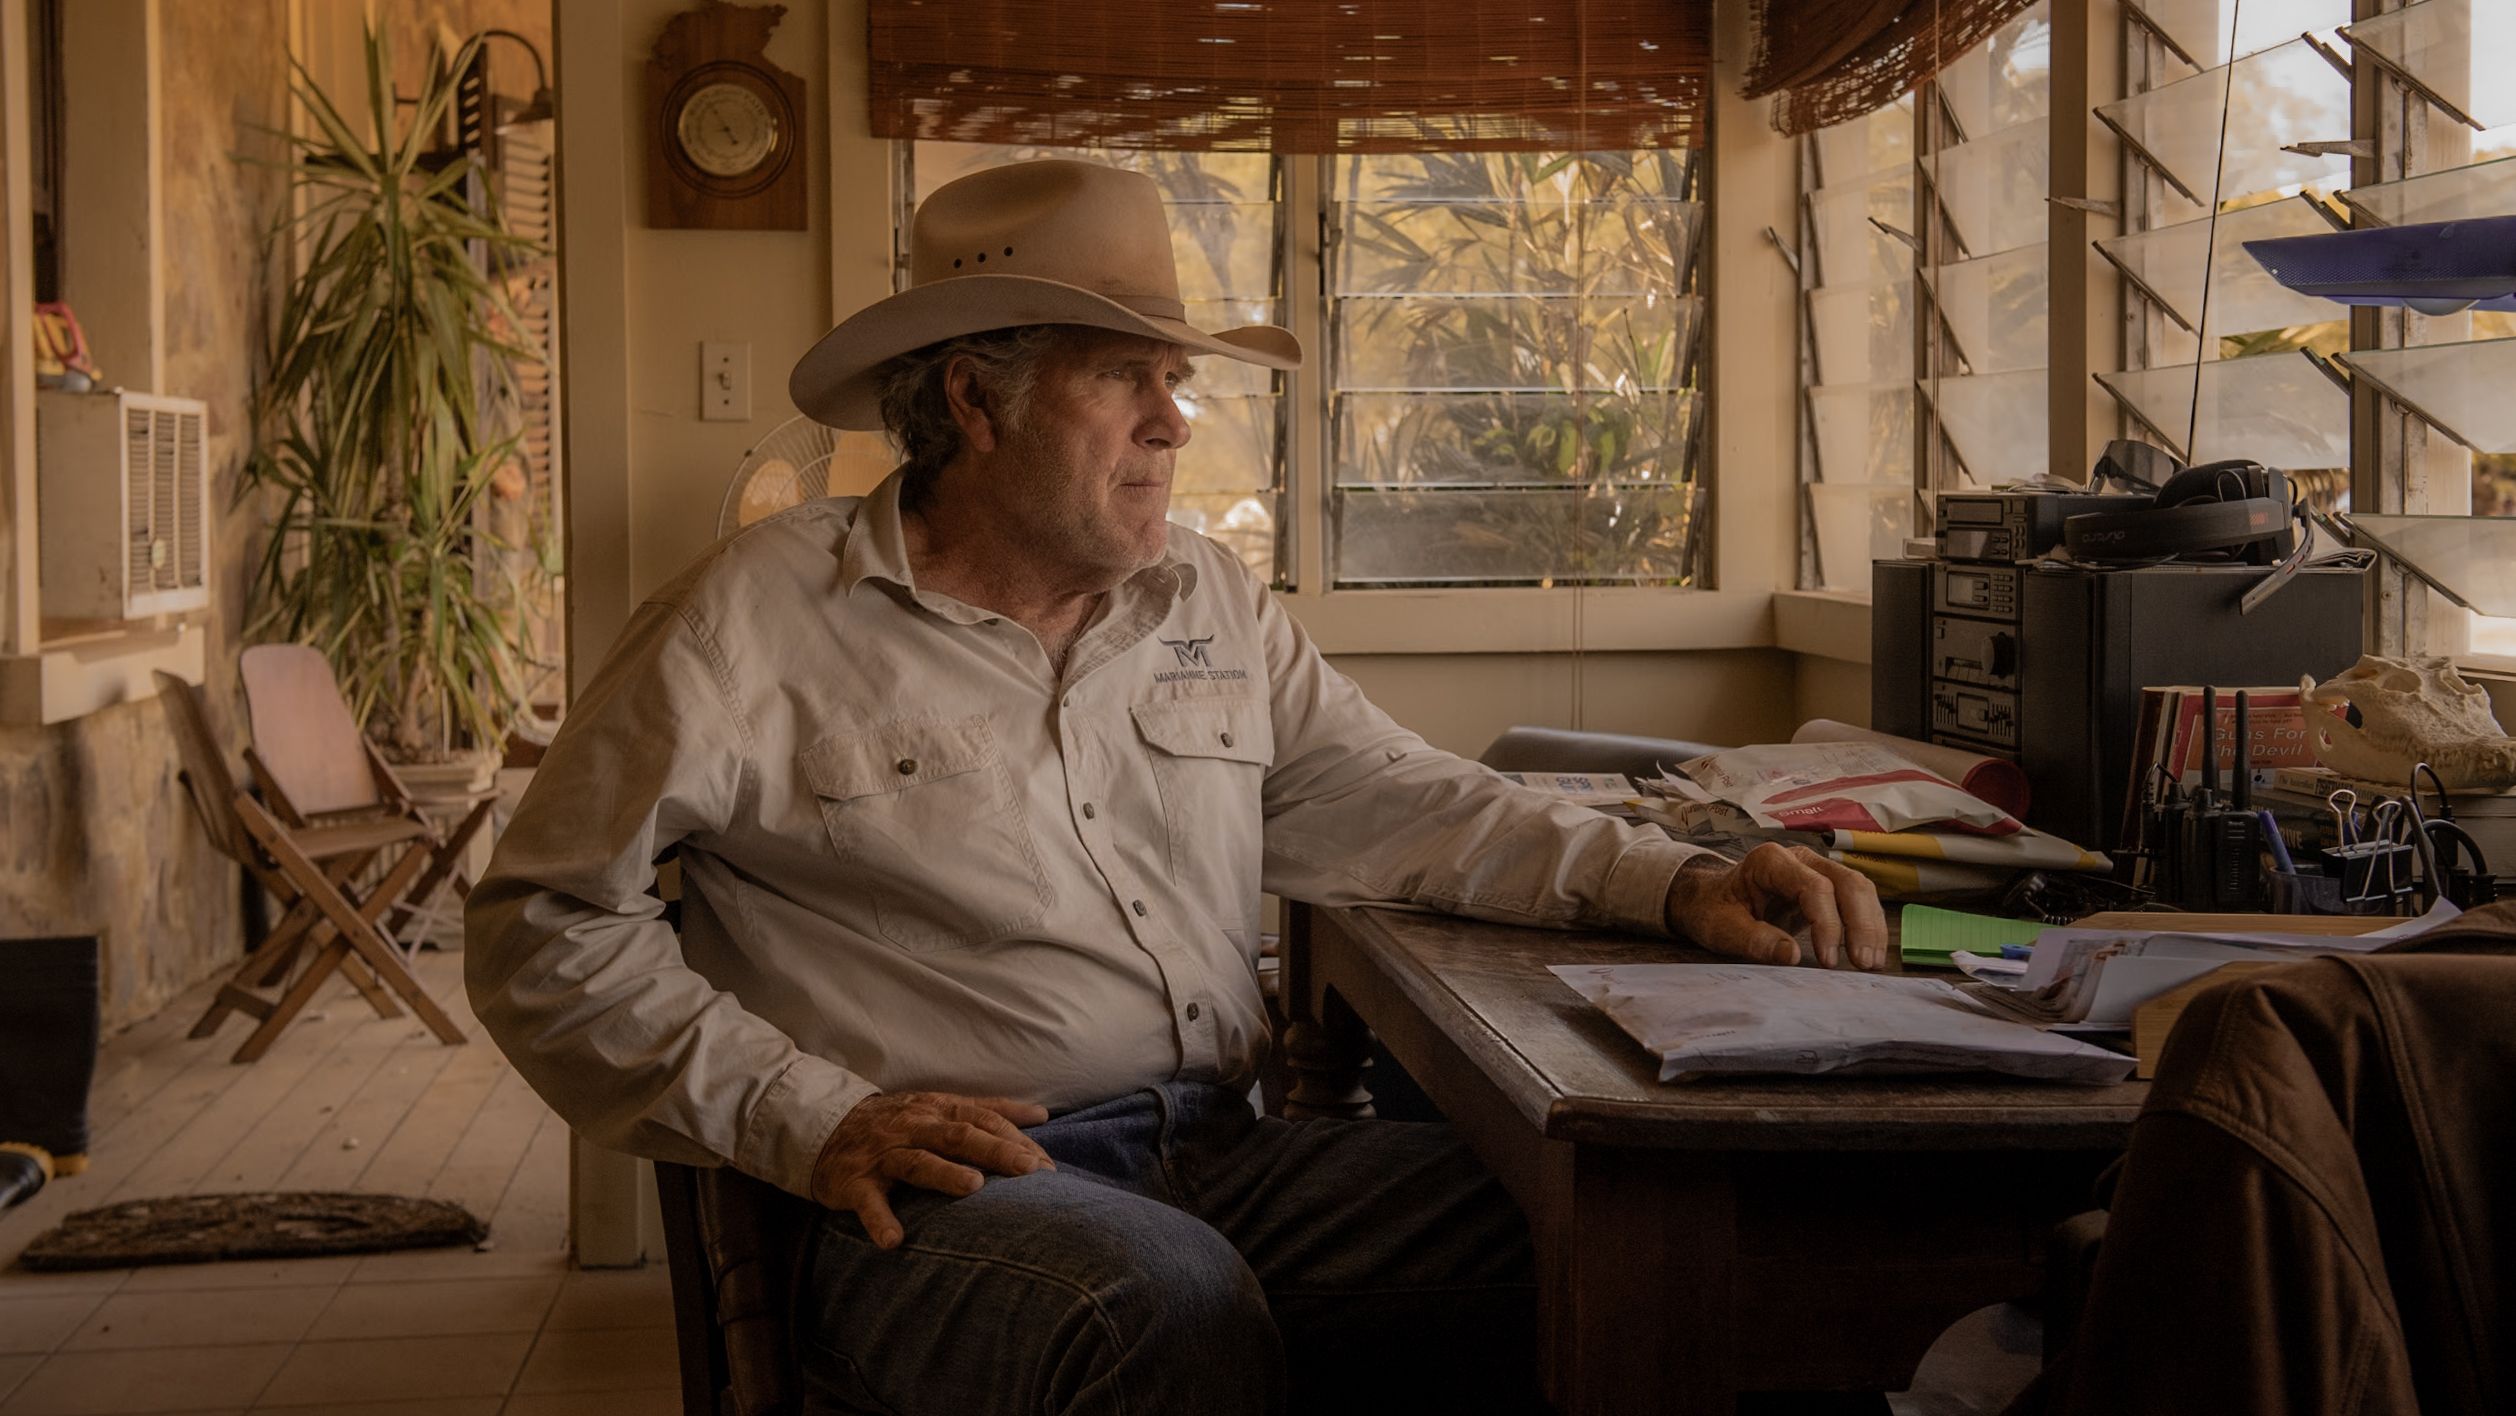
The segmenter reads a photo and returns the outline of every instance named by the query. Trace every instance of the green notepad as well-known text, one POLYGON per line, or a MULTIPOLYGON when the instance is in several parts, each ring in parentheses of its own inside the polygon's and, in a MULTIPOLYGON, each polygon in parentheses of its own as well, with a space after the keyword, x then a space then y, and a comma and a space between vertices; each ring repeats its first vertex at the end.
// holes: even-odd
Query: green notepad
POLYGON ((1952 953, 1962 950, 1996 957, 2004 944, 2030 944, 2048 925, 2043 922, 1993 917, 1920 905, 1907 905, 1902 911, 1900 939, 1901 960, 1906 967, 1953 968, 1952 953))

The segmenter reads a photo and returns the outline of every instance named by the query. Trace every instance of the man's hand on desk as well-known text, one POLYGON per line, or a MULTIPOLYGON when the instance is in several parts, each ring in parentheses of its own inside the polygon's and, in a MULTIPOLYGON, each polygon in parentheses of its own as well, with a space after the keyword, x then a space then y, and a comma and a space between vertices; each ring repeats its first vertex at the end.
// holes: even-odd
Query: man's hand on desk
POLYGON ((1806 929, 1818 964, 1831 968, 1846 960, 1863 969, 1883 967, 1888 958, 1888 932, 1874 884, 1857 872, 1804 847, 1766 843, 1727 869, 1682 869, 1670 888, 1665 914, 1673 933, 1716 953, 1760 964, 1789 965, 1801 960, 1794 929, 1806 929))
POLYGON ((905 1233, 887 1201, 893 1183, 905 1183, 957 1197, 977 1193, 985 1180, 977 1166, 1008 1177, 1056 1167, 1044 1151, 1018 1128, 1047 1121, 1044 1107, 1000 1098, 976 1098, 936 1092, 896 1092, 871 1095, 848 1112, 819 1153, 812 1176, 812 1197, 824 1206, 856 1212, 872 1242, 885 1250, 899 1245, 905 1233))

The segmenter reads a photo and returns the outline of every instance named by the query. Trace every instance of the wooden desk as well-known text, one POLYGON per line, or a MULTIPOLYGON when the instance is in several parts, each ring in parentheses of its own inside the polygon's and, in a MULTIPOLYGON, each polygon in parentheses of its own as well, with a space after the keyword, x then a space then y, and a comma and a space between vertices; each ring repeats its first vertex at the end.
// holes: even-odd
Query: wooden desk
POLYGON ((1731 1414, 1737 1392, 1900 1390, 1944 1327, 1974 1308, 2036 1292, 2051 1225, 2090 1206, 2090 1181, 2126 1142, 2145 1084, 2093 1087, 1984 1080, 1798 1079, 1660 1084, 1654 1059, 1545 969, 1549 964, 1710 960, 1662 940, 1511 928, 1440 915, 1298 908, 1288 923, 1282 1000, 1294 1015, 1287 1048, 1294 1114, 1369 1114, 1360 1079, 1366 1025, 1421 1084, 1530 1216, 1540 1280, 1541 1360, 1548 1393, 1564 1416, 1647 1411, 1731 1414))

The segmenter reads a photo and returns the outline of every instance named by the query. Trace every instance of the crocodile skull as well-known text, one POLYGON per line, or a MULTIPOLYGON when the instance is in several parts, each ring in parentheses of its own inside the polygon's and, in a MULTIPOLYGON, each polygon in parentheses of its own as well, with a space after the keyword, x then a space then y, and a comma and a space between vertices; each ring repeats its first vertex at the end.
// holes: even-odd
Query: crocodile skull
POLYGON ((2302 678, 2301 691, 2306 702, 2349 707, 2357 725, 2337 714, 2308 714, 2307 723, 2311 749, 2319 763, 2342 775, 2373 782, 2407 784, 2415 763, 2428 762, 2449 790, 2497 791, 2516 784, 2516 739, 2506 735, 2492 713, 2486 691, 2462 677, 2443 655, 2406 659, 2365 655, 2350 669, 2321 686, 2302 678))

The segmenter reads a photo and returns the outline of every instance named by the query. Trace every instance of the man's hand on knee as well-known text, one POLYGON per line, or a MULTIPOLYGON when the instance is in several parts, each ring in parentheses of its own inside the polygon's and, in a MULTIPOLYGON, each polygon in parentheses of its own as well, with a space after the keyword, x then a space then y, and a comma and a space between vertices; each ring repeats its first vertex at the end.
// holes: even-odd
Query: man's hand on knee
POLYGON ((872 1095, 849 1111, 820 1151, 812 1176, 813 1199, 830 1208, 854 1211, 874 1244, 887 1250, 901 1243, 903 1231, 887 1200, 893 1183, 904 1183, 958 1197, 976 1193, 984 1183, 981 1168, 1008 1177, 1056 1167, 1044 1151, 1018 1128, 1047 1121, 1046 1108, 1002 1098, 976 1098, 936 1092, 895 1092, 872 1095))
POLYGON ((1786 965, 1800 961, 1800 945, 1793 931, 1805 927, 1817 963, 1830 969, 1846 958, 1855 968, 1880 968, 1887 962, 1888 934, 1875 886, 1855 870, 1806 848, 1766 842, 1725 870, 1684 870, 1672 881, 1666 916, 1673 932, 1713 952, 1756 963, 1786 965))

